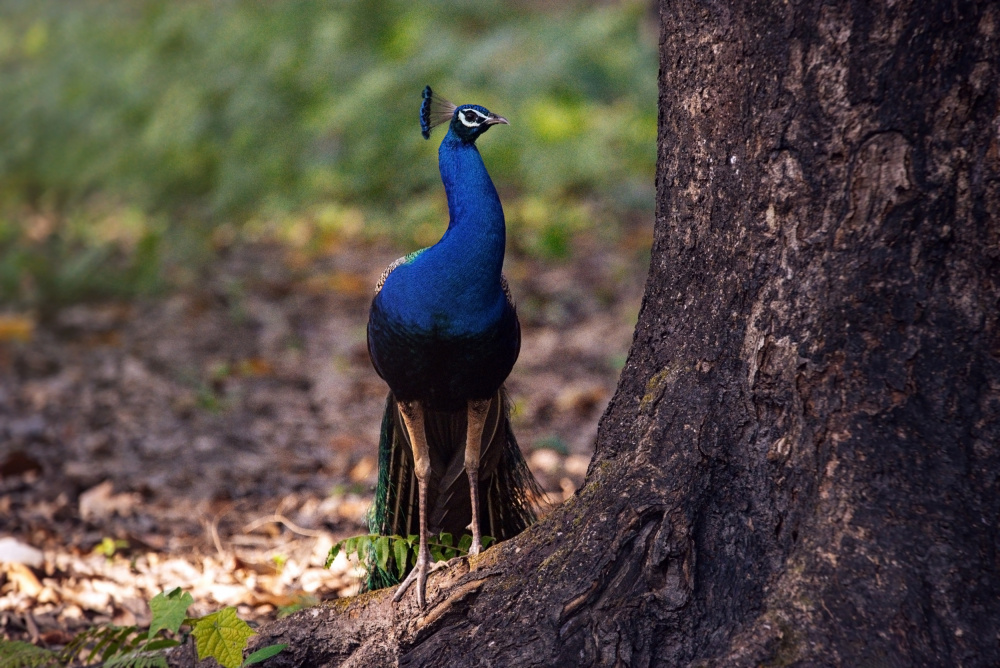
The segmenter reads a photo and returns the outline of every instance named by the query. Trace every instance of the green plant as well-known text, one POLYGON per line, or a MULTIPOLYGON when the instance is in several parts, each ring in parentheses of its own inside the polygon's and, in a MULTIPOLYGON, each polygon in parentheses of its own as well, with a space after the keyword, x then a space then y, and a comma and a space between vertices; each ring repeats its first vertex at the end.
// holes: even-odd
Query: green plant
POLYGON ((202 617, 187 617, 187 609, 194 601, 190 594, 176 588, 153 597, 150 603, 152 618, 148 630, 133 626, 121 627, 110 625, 93 627, 77 634, 63 650, 58 652, 18 641, 0 641, 0 664, 7 668, 48 668, 67 667, 78 663, 99 664, 108 668, 168 668, 165 650, 182 644, 193 637, 199 660, 211 657, 225 668, 243 668, 260 662, 282 651, 287 645, 272 645, 259 649, 243 660, 243 653, 250 638, 255 633, 246 622, 237 617, 235 608, 229 607, 202 617), (180 632, 185 625, 190 631, 180 632))
POLYGON ((270 560, 274 565, 277 572, 280 573, 283 571, 284 567, 287 562, 288 558, 285 554, 278 553, 271 556, 270 560))
POLYGON ((55 665, 55 652, 21 641, 8 641, 0 640, 0 664, 6 668, 48 668, 55 665))
MULTIPOLYGON (((396 535, 386 536, 375 534, 366 534, 352 537, 338 541, 331 549, 325 562, 328 569, 340 552, 353 556, 366 567, 375 566, 386 572, 391 572, 390 568, 394 569, 399 578, 403 577, 408 569, 415 564, 419 548, 419 538, 416 534, 405 537, 396 535)), ((468 555, 472 542, 472 535, 464 534, 456 545, 451 533, 443 532, 439 535, 428 538, 428 547, 433 562, 450 560, 454 557, 468 555)), ((481 544, 484 549, 496 541, 492 536, 482 536, 481 544)))
POLYGON ((109 537, 104 537, 100 543, 94 547, 93 551, 98 554, 102 555, 110 561, 118 551, 129 547, 128 541, 120 539, 113 539, 109 537))
POLYGON ((434 163, 438 142, 421 140, 415 120, 420 91, 425 83, 458 101, 479 101, 512 119, 512 130, 483 148, 507 209, 512 241, 525 253, 565 258, 577 233, 612 234, 627 221, 652 215, 656 127, 656 43, 645 2, 595 3, 519 3, 515 9, 500 0, 419 2, 398 1, 338 3, 300 0, 277 3, 182 3, 154 0, 67 3, 60 0, 0 2, 0 300, 34 305, 143 294, 173 283, 193 282, 216 250, 238 239, 271 238, 311 253, 344 236, 391 238, 410 247, 435 242, 448 218, 434 163))

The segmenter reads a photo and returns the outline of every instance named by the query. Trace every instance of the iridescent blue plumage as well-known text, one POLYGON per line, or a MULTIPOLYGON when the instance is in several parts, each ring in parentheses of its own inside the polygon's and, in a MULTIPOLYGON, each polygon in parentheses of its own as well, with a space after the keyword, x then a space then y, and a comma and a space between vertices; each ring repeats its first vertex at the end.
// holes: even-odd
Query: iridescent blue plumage
MULTIPOLYGON (((422 134, 427 138, 432 127, 448 120, 450 127, 439 148, 439 166, 447 197, 451 221, 439 243, 398 260, 384 274, 372 304, 368 328, 368 345, 374 367, 390 387, 380 446, 380 475, 372 529, 386 535, 419 533, 422 545, 416 568, 397 593, 397 599, 415 577, 421 607, 427 567, 426 535, 445 531, 459 536, 471 522, 474 539, 480 539, 480 517, 498 541, 516 534, 534 520, 529 498, 536 488, 511 432, 503 384, 518 356, 521 330, 502 273, 505 245, 505 221, 498 195, 474 142, 493 125, 508 121, 480 106, 438 102, 428 86, 425 90, 420 116, 422 134)), ((389 584, 375 577, 370 586, 389 584)))

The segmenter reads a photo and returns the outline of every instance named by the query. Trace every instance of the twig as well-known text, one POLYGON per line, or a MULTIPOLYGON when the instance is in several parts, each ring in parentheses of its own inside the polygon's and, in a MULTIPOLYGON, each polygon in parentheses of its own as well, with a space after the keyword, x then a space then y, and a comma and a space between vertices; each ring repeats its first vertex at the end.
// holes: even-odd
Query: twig
POLYGON ((218 523, 231 509, 231 505, 210 519, 207 523, 207 528, 219 555, 225 561, 230 555, 223 546, 218 530, 218 523))
POLYGON ((39 630, 31 612, 26 612, 24 617, 26 626, 29 633, 31 644, 36 644, 40 636, 39 630))
POLYGON ((318 537, 324 535, 324 532, 304 528, 297 525, 283 515, 276 514, 271 515, 259 518, 245 525, 242 530, 245 533, 249 533, 266 524, 271 523, 276 523, 281 524, 293 532, 300 535, 311 537, 318 537))

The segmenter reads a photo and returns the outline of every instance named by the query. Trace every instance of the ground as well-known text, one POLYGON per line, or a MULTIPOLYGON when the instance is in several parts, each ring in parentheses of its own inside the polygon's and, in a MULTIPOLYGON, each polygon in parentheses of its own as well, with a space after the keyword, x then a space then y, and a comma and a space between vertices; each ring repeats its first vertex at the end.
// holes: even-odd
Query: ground
MULTIPOLYGON (((196 284, 144 300, 79 305, 32 314, 0 312, 0 557, 0 568, 0 637, 58 646, 79 629, 101 623, 148 623, 148 600, 160 591, 180 586, 195 596, 194 615, 234 604, 244 618, 257 623, 320 600, 350 595, 358 590, 359 570, 341 555, 330 570, 323 567, 330 546, 338 539, 366 532, 365 519, 375 481, 377 432, 386 389, 369 364, 364 327, 373 286, 383 268, 406 249, 350 240, 312 254, 269 243, 228 248, 196 284)), ((611 395, 631 339, 645 276, 650 231, 642 228, 612 244, 579 238, 569 259, 508 258, 507 270, 524 331, 521 357, 507 385, 515 402, 514 426, 527 460, 554 504, 581 485, 591 455, 599 417, 611 395)))

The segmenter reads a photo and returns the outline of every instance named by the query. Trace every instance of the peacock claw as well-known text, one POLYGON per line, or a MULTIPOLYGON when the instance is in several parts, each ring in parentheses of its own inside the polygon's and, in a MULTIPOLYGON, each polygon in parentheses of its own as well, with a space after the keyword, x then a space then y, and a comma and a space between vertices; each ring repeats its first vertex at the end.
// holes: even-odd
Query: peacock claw
POLYGON ((422 609, 426 606, 426 581, 428 569, 428 565, 426 561, 419 560, 411 571, 399 586, 393 597, 393 602, 399 602, 402 598, 410 585, 416 582, 417 586, 417 599, 419 608, 422 609))
POLYGON ((446 561, 437 561, 425 566, 424 582, 421 584, 420 569, 419 565, 415 566, 399 586, 393 597, 394 602, 400 601, 411 584, 416 580, 418 587, 417 591, 418 599, 418 604, 420 608, 424 608, 426 595, 425 587, 427 575, 434 572, 451 568, 461 561, 468 558, 467 555, 458 556, 446 561))

